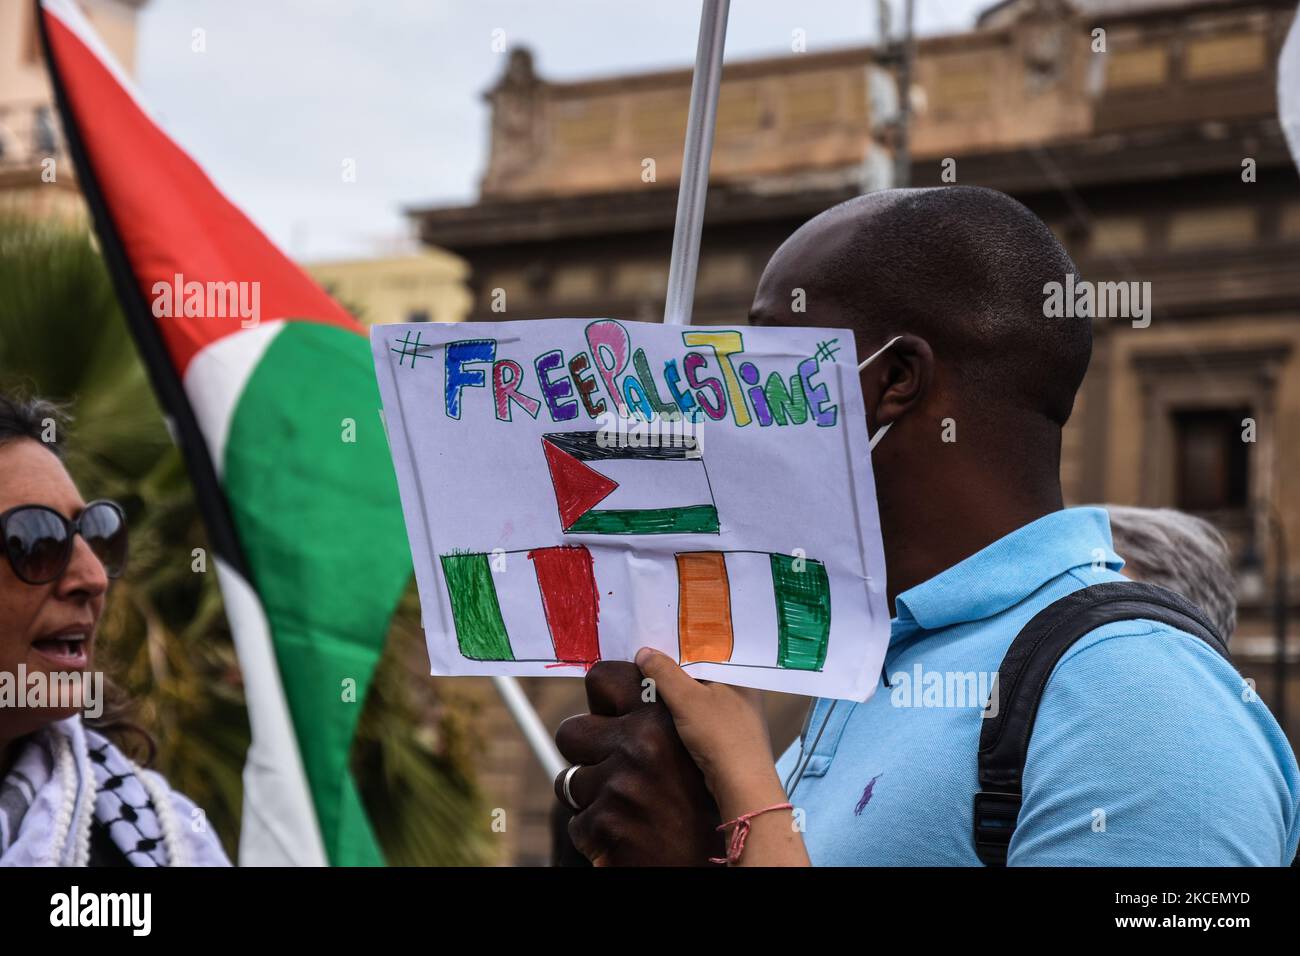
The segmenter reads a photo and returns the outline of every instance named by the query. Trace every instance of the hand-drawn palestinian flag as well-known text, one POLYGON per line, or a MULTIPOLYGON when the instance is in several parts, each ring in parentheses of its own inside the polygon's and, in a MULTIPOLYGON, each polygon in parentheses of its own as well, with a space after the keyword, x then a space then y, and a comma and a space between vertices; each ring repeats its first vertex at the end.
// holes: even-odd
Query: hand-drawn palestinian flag
POLYGON ((153 120, 72 0, 38 2, 45 52, 69 145, 126 318, 188 466, 216 555, 215 564, 243 671, 253 739, 245 770, 244 817, 238 859, 245 864, 370 864, 383 862, 348 768, 349 747, 392 611, 412 571, 390 458, 377 411, 380 405, 367 342, 358 324, 228 201, 190 157, 153 120))
POLYGON ((658 444, 640 448, 601 442, 609 436, 597 431, 556 433, 543 435, 542 444, 556 497, 562 529, 567 533, 616 534, 641 534, 719 533, 718 514, 699 449, 681 444, 658 444), (620 499, 638 502, 637 508, 620 507, 620 499))

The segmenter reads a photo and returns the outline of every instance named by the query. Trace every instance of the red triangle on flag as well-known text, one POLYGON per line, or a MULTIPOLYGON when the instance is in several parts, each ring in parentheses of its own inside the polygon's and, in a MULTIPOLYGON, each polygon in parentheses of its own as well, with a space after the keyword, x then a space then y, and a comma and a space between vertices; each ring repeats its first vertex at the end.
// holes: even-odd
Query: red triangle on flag
POLYGON ((542 442, 559 509, 562 528, 566 530, 619 486, 617 482, 600 473, 543 438, 542 442))

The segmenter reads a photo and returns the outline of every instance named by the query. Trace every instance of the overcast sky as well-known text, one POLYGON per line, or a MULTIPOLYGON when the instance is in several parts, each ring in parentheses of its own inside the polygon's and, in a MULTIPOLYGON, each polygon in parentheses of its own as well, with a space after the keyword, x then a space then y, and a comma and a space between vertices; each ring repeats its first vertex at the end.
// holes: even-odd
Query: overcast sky
MULTIPOLYGON (((530 46, 539 72, 547 78, 571 79, 692 64, 700 9, 694 0, 151 0, 139 18, 137 78, 145 96, 168 130, 208 171, 223 189, 288 252, 302 260, 378 254, 405 231, 403 205, 473 202, 486 157, 488 112, 481 95, 502 71, 506 56, 492 51, 493 30, 502 29, 508 44, 530 46), (355 158, 357 182, 342 182, 343 158, 355 158), (205 52, 192 50, 195 29, 204 30, 205 52)), ((809 53, 870 41, 876 32, 876 0, 734 0, 727 35, 727 61, 790 52, 792 30, 804 29, 809 53)), ((924 33, 964 30, 991 0, 916 0, 918 29, 924 33)))

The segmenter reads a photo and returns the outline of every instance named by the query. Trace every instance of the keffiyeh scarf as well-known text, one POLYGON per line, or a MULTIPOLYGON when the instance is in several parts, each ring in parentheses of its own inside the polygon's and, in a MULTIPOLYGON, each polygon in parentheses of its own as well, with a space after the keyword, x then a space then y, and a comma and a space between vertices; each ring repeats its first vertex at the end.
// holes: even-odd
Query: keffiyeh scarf
POLYGON ((30 735, 8 774, 0 782, 0 865, 30 866, 35 865, 86 866, 90 859, 92 827, 103 833, 132 866, 229 865, 217 840, 188 799, 170 790, 161 776, 138 767, 102 735, 84 727, 75 716, 30 735))

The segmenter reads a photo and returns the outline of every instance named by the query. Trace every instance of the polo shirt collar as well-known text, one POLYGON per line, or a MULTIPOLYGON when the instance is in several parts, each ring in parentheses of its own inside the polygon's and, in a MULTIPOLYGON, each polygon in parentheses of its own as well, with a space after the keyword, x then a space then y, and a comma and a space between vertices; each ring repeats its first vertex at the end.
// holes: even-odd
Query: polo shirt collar
POLYGON ((893 633, 898 637, 918 627, 931 630, 990 617, 1016 604, 1053 579, 1077 567, 1090 566, 1100 558, 1109 570, 1118 571, 1124 562, 1114 551, 1107 512, 1101 507, 1075 507, 1050 513, 1016 530, 932 578, 897 596, 893 633))

